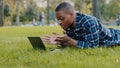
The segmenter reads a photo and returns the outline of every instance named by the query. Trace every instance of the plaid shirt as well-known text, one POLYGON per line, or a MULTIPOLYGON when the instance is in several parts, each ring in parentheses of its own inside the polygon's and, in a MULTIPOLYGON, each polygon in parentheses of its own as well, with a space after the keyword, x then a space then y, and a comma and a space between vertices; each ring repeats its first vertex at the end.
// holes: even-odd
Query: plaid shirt
POLYGON ((120 45, 120 30, 109 28, 104 27, 100 22, 99 20, 92 16, 78 13, 76 13, 76 25, 75 29, 68 28, 66 31, 67 35, 72 38, 76 40, 77 40, 77 47, 82 48, 88 48, 90 47, 93 48, 101 46, 99 45, 103 46, 108 47, 106 46, 116 45, 120 45))

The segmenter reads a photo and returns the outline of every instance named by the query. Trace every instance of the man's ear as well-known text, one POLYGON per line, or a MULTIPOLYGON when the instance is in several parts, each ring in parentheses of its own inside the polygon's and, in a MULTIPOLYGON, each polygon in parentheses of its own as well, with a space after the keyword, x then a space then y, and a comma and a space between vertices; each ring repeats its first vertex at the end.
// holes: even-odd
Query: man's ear
POLYGON ((71 12, 71 17, 74 18, 75 17, 75 13, 73 12, 71 12))

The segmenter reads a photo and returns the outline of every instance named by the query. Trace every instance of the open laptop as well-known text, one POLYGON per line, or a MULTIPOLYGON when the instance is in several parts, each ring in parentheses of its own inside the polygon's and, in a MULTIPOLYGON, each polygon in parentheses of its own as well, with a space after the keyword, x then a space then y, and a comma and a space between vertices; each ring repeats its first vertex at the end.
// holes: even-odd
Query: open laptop
POLYGON ((29 40, 31 44, 34 49, 46 50, 46 48, 43 42, 40 37, 28 37, 29 40))

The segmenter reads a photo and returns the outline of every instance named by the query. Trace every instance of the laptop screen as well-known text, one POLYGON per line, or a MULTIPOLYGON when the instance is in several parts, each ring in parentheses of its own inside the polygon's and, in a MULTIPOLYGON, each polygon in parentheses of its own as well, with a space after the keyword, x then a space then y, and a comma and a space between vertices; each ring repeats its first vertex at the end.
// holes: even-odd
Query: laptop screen
POLYGON ((44 44, 43 43, 43 42, 40 37, 28 37, 29 40, 33 48, 36 49, 46 50, 46 48, 44 44))

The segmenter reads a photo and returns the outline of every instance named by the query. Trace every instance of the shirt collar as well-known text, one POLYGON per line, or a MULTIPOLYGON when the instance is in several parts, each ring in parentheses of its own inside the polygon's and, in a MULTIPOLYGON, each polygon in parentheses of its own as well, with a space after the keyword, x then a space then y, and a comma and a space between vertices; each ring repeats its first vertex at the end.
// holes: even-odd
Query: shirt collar
POLYGON ((82 14, 78 12, 76 12, 75 25, 75 29, 67 28, 66 31, 75 30, 75 31, 79 29, 80 27, 80 22, 79 24, 80 19, 82 16, 82 14))

